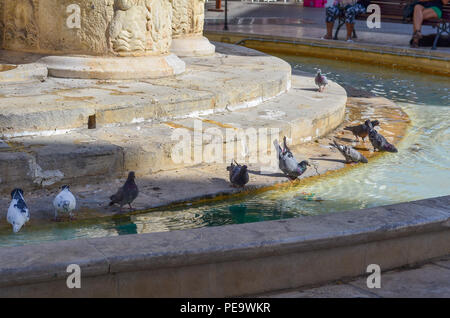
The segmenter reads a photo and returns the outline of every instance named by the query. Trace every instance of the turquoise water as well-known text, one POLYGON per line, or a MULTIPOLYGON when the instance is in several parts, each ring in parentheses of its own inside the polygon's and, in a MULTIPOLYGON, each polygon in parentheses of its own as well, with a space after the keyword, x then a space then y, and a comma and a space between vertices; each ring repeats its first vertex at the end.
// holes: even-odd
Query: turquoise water
POLYGON ((26 227, 19 234, 7 233, 0 234, 0 246, 8 246, 87 237, 98 237, 166 231, 238 223, 254 222, 284 218, 289 218, 363 208, 445 195, 450 195, 450 86, 447 77, 428 75, 380 67, 304 57, 290 57, 280 56, 292 64, 294 74, 299 71, 315 72, 318 67, 331 79, 341 84, 365 90, 390 99, 401 105, 403 109, 411 118, 412 124, 404 138, 398 145, 399 153, 382 156, 354 169, 318 180, 305 186, 301 185, 283 190, 271 191, 238 199, 234 198, 212 204, 190 205, 181 208, 104 220, 99 223, 76 223, 76 227, 69 223, 52 224, 32 231, 26 227), (302 192, 313 193, 323 201, 316 201, 304 196, 302 192))

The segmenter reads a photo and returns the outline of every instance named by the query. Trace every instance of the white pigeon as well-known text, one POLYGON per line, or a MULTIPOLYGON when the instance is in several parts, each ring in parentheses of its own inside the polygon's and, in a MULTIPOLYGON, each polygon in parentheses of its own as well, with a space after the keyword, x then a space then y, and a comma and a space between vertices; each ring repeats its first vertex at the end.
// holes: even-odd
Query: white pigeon
POLYGON ((14 234, 15 233, 19 232, 22 227, 25 223, 29 221, 30 217, 29 209, 26 204, 24 199, 23 194, 24 193, 22 189, 14 189, 11 194, 12 200, 7 213, 7 220, 13 227, 14 234))
POLYGON ((63 185, 62 188, 61 192, 56 196, 53 202, 54 209, 55 213, 55 220, 57 220, 58 211, 59 212, 64 213, 68 213, 71 220, 73 217, 73 211, 75 210, 76 206, 76 200, 74 196, 67 185, 63 185))

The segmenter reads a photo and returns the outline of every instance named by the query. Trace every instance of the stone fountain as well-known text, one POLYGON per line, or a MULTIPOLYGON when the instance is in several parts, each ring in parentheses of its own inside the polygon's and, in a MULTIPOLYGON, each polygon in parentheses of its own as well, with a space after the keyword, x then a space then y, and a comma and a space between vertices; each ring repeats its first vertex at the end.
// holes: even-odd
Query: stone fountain
POLYGON ((0 0, 0 49, 4 50, 3 55, 20 52, 37 56, 36 61, 47 66, 49 75, 57 77, 102 79, 124 79, 155 78, 179 74, 185 72, 185 63, 171 52, 171 48, 185 56, 214 54, 214 46, 202 36, 204 15, 204 0, 0 0))

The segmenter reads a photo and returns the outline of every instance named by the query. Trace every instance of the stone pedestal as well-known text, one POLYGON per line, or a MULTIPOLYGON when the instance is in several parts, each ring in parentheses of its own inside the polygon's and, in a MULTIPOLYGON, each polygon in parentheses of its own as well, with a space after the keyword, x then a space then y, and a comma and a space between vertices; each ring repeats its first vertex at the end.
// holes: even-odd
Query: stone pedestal
POLYGON ((215 54, 215 47, 203 36, 204 16, 204 0, 170 0, 173 8, 172 27, 172 44, 170 50, 179 56, 205 56, 215 54))
POLYGON ((39 61, 49 66, 49 74, 55 76, 85 78, 100 78, 123 79, 149 77, 159 77, 178 74, 184 71, 184 63, 175 55, 169 53, 172 40, 172 6, 169 0, 0 0, 0 47, 5 50, 43 54, 45 57, 39 61))

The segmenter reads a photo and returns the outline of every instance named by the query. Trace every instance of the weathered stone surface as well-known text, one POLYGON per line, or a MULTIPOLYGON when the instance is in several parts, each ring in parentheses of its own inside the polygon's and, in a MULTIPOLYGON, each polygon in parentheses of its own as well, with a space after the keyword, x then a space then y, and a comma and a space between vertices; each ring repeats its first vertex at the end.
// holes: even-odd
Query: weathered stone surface
POLYGON ((62 54, 119 55, 131 55, 131 56, 168 53, 170 47, 172 35, 172 8, 168 0, 95 0, 91 1, 79 0, 20 0, 16 1, 2 1, 4 13, 0 22, 5 26, 1 28, 4 41, 2 47, 8 50, 22 51, 47 54, 62 54))
MULTIPOLYGON (((375 242, 387 242, 399 240, 405 249, 415 249, 418 241, 439 233, 440 239, 434 242, 439 248, 440 255, 448 255, 450 246, 449 233, 446 223, 449 217, 434 209, 428 211, 429 219, 420 211, 414 210, 405 215, 384 207, 339 213, 275 221, 159 233, 49 243, 13 248, 0 248, 0 295, 15 297, 39 292, 33 295, 54 296, 60 288, 62 296, 81 296, 83 290, 69 294, 63 280, 65 266, 71 263, 82 264, 89 288, 84 294, 91 296, 103 295, 128 297, 135 296, 160 297, 219 297, 266 293, 276 290, 291 289, 365 274, 367 265, 364 252, 368 244, 375 242), (386 220, 391 221, 392 227, 385 227, 386 220), (375 219, 366 216, 374 215, 374 210, 378 211, 375 219), (364 215, 366 221, 357 223, 364 215), (422 215, 420 221, 416 221, 418 215, 422 215), (47 291, 52 286, 52 292, 47 291)), ((367 291, 382 296, 409 296, 414 289, 415 280, 419 279, 418 287, 428 280, 435 291, 430 294, 428 289, 420 295, 445 297, 448 292, 447 276, 450 271, 442 266, 432 265, 425 275, 407 274, 403 277, 388 273, 382 274, 382 284, 386 289, 367 291), (406 280, 412 288, 404 288, 406 280)), ((416 260, 402 260, 398 266, 427 260, 428 255, 424 254, 416 260)), ((380 244, 377 251, 379 257, 390 250, 391 244, 380 244)), ((357 286, 360 291, 364 290, 365 279, 350 285, 357 286)), ((400 212, 402 204, 398 204, 395 210, 400 212)))
MULTIPOLYGON (((287 91, 290 87, 291 69, 289 64, 280 59, 247 49, 239 49, 241 56, 237 56, 233 53, 238 49, 222 46, 222 54, 208 58, 187 58, 187 73, 169 78, 121 82, 108 80, 100 81, 77 79, 63 79, 49 78, 45 83, 30 83, 11 85, 0 84, 1 106, 0 133, 12 135, 23 133, 78 128, 86 128, 88 116, 98 114, 97 124, 128 123, 139 121, 152 121, 199 114, 205 112, 223 111, 228 107, 250 104, 255 105, 287 91), (220 70, 216 69, 220 64, 220 70)), ((71 64, 63 66, 70 72, 71 64)), ((129 70, 121 68, 125 73, 129 70)))

